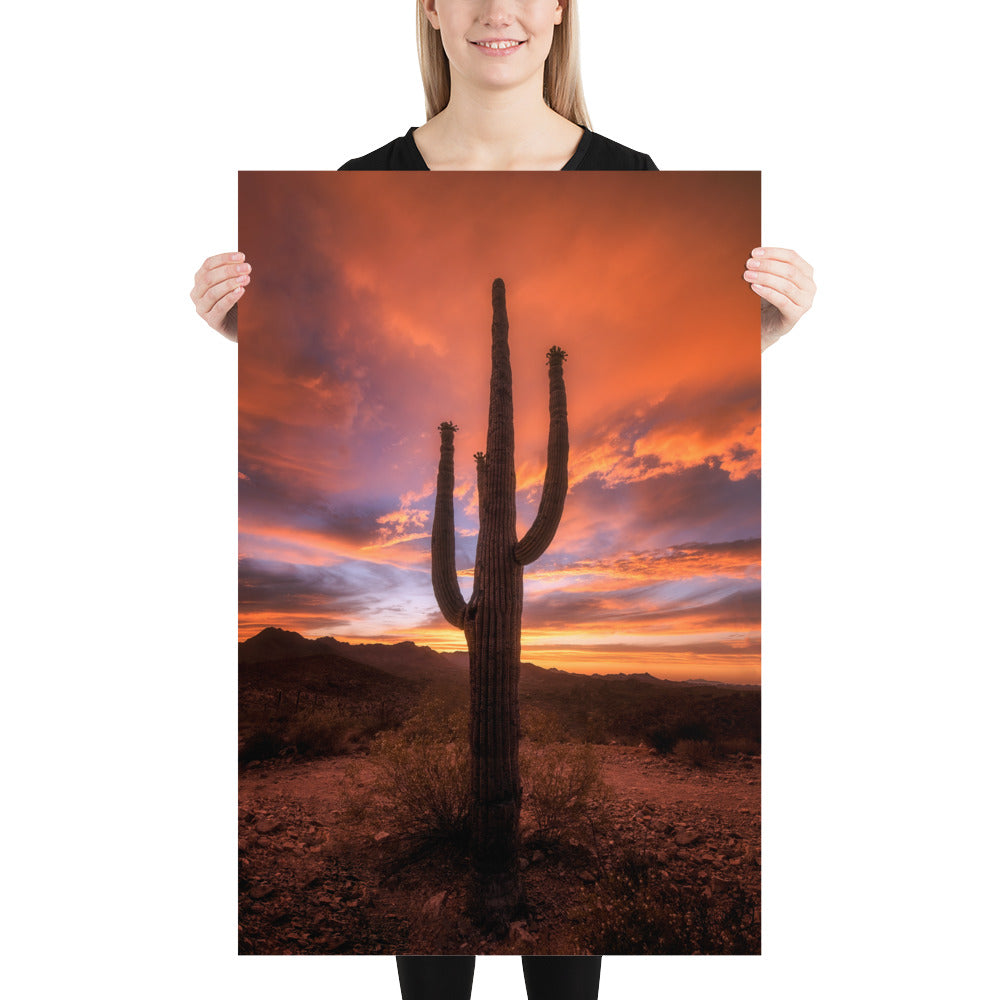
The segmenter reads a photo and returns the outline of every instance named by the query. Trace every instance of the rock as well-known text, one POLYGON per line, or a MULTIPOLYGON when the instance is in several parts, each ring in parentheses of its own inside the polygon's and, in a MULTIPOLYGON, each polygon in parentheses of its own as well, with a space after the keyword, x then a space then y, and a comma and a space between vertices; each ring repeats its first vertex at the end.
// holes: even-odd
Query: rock
POLYGON ((442 905, 447 894, 447 890, 443 890, 428 899, 424 904, 422 908, 422 913, 427 916, 434 917, 439 915, 441 910, 442 905))
POLYGON ((727 892, 732 888, 733 883, 729 880, 718 877, 720 876, 713 875, 711 879, 710 884, 713 894, 721 894, 727 892))
POLYGON ((535 940, 535 936, 528 932, 525 921, 515 921, 510 924, 508 937, 511 942, 530 942, 535 940))
POLYGON ((282 828, 282 823, 279 819, 273 818, 267 818, 259 821, 254 829, 260 834, 268 834, 276 832, 282 828))
POLYGON ((688 846, 695 843, 699 840, 699 835, 696 831, 690 830, 683 830, 675 835, 675 843, 680 846, 688 846))

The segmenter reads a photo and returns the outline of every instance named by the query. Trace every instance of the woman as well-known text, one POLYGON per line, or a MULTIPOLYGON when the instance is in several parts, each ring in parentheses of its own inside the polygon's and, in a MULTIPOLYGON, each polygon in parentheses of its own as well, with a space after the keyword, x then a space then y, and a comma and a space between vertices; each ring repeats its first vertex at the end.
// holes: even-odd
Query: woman
MULTIPOLYGON (((652 158, 592 132, 582 93, 575 0, 418 0, 416 7, 419 54, 428 121, 369 154, 347 162, 340 169, 461 170, 656 170, 652 158)), ((762 300, 761 351, 787 332, 811 305, 815 289, 811 267, 792 251, 773 248, 754 248, 743 276, 762 300)), ((197 272, 191 295, 201 316, 217 331, 235 340, 237 303, 249 283, 251 266, 239 252, 209 257, 197 272)), ((522 963, 529 1000, 597 1000, 602 956, 523 956, 522 963)), ((469 1000, 474 971, 475 956, 397 956, 397 966, 403 1000, 469 1000)))
MULTIPOLYGON (((347 162, 341 169, 491 170, 562 169, 657 169, 650 157, 592 132, 583 96, 579 65, 578 20, 573 0, 417 0, 418 47, 428 122, 367 155, 347 162)), ((751 251, 742 277, 761 298, 761 351, 765 350, 791 329, 812 304, 815 291, 812 268, 795 251, 760 246, 751 251)), ((233 340, 237 340, 237 304, 250 280, 251 265, 237 252, 209 256, 196 273, 190 294, 199 314, 214 328, 233 340)))

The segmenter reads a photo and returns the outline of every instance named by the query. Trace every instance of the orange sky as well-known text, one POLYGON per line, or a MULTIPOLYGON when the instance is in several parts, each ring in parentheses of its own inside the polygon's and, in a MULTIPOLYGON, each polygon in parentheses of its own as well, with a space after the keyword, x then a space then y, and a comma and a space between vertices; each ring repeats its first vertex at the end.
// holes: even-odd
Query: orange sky
POLYGON ((436 610, 430 586, 429 537, 441 420, 456 422, 456 551, 460 569, 470 569, 477 527, 474 452, 486 446, 492 279, 505 279, 509 314, 521 531, 532 521, 544 471, 548 403, 545 352, 553 343, 565 348, 570 437, 570 489, 562 522, 549 552, 525 571, 524 660, 594 673, 645 670, 661 676, 759 682, 760 492, 759 301, 742 280, 743 262, 759 240, 759 173, 241 172, 240 246, 253 266, 253 280, 240 306, 240 638, 272 625, 349 640, 413 641, 451 650, 464 644, 436 610))

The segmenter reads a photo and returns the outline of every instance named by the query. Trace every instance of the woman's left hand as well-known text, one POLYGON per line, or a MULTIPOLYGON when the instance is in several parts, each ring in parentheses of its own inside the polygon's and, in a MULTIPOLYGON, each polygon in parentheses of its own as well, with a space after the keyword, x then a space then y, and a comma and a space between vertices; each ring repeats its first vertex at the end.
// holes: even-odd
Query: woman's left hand
POLYGON ((767 247, 759 247, 752 250, 743 275, 753 291, 761 297, 761 351, 770 346, 791 329, 812 304, 816 288, 813 278, 813 268, 795 252, 787 249, 767 247))

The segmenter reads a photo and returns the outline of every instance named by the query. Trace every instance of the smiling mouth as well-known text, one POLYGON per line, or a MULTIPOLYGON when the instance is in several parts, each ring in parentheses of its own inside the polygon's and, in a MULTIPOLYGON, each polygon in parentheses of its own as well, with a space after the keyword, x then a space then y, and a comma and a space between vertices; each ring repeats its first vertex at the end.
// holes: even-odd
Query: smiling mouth
POLYGON ((475 46, 496 51, 501 51, 518 47, 523 44, 525 40, 501 40, 497 41, 471 42, 475 46))

